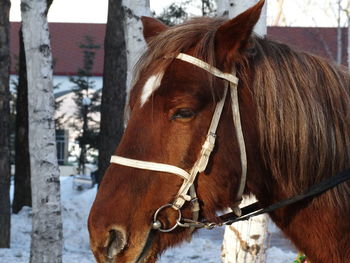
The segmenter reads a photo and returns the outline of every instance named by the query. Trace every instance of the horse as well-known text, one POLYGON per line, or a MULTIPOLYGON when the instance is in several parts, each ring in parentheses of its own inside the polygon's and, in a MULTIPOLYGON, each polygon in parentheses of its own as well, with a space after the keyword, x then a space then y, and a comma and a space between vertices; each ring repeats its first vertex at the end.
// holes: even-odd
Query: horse
MULTIPOLYGON (((242 194, 254 194, 262 205, 266 206, 298 194, 350 167, 350 75, 345 69, 321 58, 255 35, 253 29, 260 16, 265 1, 261 1, 230 21, 217 18, 195 18, 175 27, 167 27, 156 19, 142 17, 143 33, 148 46, 135 68, 135 75, 129 103, 129 121, 121 141, 102 180, 88 219, 90 245, 97 262, 154 262, 165 249, 189 239, 196 230, 196 223, 215 218, 217 212, 231 207, 239 213, 238 205, 242 194)), ((323 193, 270 212, 269 216, 298 249, 307 255, 312 263, 342 263, 350 261, 350 182, 346 181, 323 193)))

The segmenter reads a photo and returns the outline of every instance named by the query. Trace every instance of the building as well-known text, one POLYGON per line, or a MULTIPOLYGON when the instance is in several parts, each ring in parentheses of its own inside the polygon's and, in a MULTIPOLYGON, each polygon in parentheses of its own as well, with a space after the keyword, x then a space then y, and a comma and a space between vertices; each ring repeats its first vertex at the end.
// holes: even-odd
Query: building
MULTIPOLYGON (((55 77, 59 77, 74 76, 83 62, 83 58, 79 46, 84 40, 85 36, 89 36, 93 38, 95 42, 101 45, 101 49, 96 52, 95 64, 93 70, 93 75, 100 78, 103 74, 103 47, 106 24, 65 23, 50 23, 49 26, 51 37, 52 51, 55 65, 54 72, 55 77)), ((313 53, 331 60, 336 59, 337 41, 337 28, 295 27, 268 27, 267 34, 268 38, 284 43, 301 50, 313 53)), ((12 59, 11 73, 16 75, 16 63, 18 55, 19 45, 19 36, 20 22, 12 22, 10 39, 12 59)), ((343 27, 342 32, 343 55, 342 62, 346 66, 347 56, 347 29, 343 27)))
MULTIPOLYGON (((92 37, 95 43, 100 44, 101 48, 96 52, 95 63, 93 69, 93 79, 96 90, 102 89, 103 62, 104 54, 103 47, 106 24, 62 23, 50 23, 49 27, 51 35, 52 50, 54 61, 54 85, 60 85, 55 91, 55 99, 64 101, 58 114, 64 112, 67 125, 64 127, 64 131, 57 132, 57 137, 59 157, 61 163, 67 162, 68 150, 72 151, 72 147, 68 147, 68 137, 70 145, 74 145, 74 140, 77 132, 71 129, 69 123, 74 121, 74 113, 75 105, 73 100, 71 91, 74 84, 69 81, 69 77, 75 76, 78 70, 83 64, 83 56, 80 47, 86 36, 92 37)), ((334 61, 337 56, 337 28, 331 28, 291 27, 268 27, 267 34, 268 38, 287 44, 297 49, 312 53, 334 61)), ((16 75, 16 67, 19 50, 19 36, 20 22, 12 22, 10 39, 12 63, 11 68, 11 74, 16 75)), ((342 28, 342 64, 347 65, 347 29, 342 28)), ((99 119, 98 114, 93 118, 99 119)))

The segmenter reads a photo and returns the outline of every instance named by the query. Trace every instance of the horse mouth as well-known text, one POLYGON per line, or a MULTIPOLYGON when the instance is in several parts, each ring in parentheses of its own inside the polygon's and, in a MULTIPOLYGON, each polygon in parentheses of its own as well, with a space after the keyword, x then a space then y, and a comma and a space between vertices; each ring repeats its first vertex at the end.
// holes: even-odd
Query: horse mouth
POLYGON ((156 230, 152 229, 151 229, 148 234, 146 241, 144 244, 143 248, 136 261, 136 263, 147 263, 149 259, 151 256, 151 252, 150 250, 153 244, 154 238, 155 238, 156 230))
POLYGON ((139 263, 154 263, 156 258, 154 253, 152 253, 152 246, 154 242, 156 231, 151 229, 145 233, 145 241, 137 244, 144 243, 138 248, 133 246, 132 250, 128 249, 128 245, 125 245, 125 250, 122 248, 119 252, 121 253, 114 253, 114 247, 110 244, 114 243, 109 241, 108 246, 104 247, 104 253, 101 253, 96 250, 93 250, 96 258, 97 262, 106 263, 130 262, 139 263))

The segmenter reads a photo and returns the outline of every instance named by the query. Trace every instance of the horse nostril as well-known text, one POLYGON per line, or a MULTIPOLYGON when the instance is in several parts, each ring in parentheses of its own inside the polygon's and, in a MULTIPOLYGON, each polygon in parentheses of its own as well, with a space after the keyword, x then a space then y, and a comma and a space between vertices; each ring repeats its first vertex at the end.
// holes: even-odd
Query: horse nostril
POLYGON ((109 231, 109 236, 108 243, 106 249, 106 255, 108 259, 114 259, 120 251, 124 248, 125 244, 125 237, 124 233, 118 230, 113 229, 109 231))

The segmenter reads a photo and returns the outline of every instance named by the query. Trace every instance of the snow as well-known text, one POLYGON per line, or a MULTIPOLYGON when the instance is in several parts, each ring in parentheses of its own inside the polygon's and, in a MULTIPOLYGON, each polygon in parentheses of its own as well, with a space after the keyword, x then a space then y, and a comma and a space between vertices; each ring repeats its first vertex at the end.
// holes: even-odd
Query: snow
MULTIPOLYGON (((89 248, 89 238, 87 228, 87 220, 88 214, 96 193, 96 187, 92 189, 81 191, 73 190, 73 177, 61 177, 61 189, 64 242, 63 259, 63 263, 91 263, 95 262, 92 254, 89 248)), ((166 262, 179 263, 183 262, 190 263, 216 263, 220 262, 221 245, 224 229, 220 228, 213 230, 199 230, 193 237, 191 243, 185 242, 180 246, 168 249, 160 258, 159 263, 168 263, 166 262)), ((31 208, 26 207, 21 210, 19 214, 13 214, 11 220, 11 249, 0 249, 0 262, 19 263, 29 263, 30 249, 31 217, 31 208)), ((270 236, 269 245, 266 262, 272 263, 291 262, 295 259, 296 254, 289 242, 285 240, 279 230, 273 224, 269 224, 269 230, 270 236)), ((13 194, 13 187, 10 192, 13 194)))
MULTIPOLYGON (((78 191, 73 189, 73 177, 61 177, 61 191, 62 207, 63 229, 64 244, 63 257, 63 262, 72 263, 78 262, 81 263, 89 263, 94 262, 92 253, 89 248, 89 238, 87 228, 87 219, 89 211, 96 194, 96 188, 84 191, 78 191)), ((0 262, 19 263, 25 263, 29 262, 30 250, 31 218, 31 208, 25 207, 17 214, 12 214, 11 221, 11 249, 0 249, 0 262)), ((13 193, 13 189, 11 189, 11 193, 13 193)))

